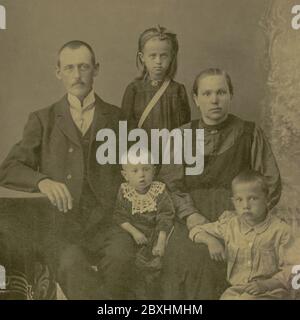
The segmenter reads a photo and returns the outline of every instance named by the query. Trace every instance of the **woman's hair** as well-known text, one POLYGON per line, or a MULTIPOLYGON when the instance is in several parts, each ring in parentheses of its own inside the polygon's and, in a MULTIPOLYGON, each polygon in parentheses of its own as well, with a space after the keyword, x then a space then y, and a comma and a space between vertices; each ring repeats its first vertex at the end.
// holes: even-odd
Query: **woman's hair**
POLYGON ((224 70, 217 68, 207 68, 209 69, 202 70, 196 77, 193 84, 192 93, 196 95, 198 94, 198 88, 199 80, 204 78, 208 76, 218 75, 222 75, 225 77, 229 90, 230 95, 233 96, 233 87, 231 79, 228 73, 224 70))
POLYGON ((268 185, 264 176, 260 173, 254 170, 252 170, 248 169, 250 170, 245 170, 239 173, 232 181, 232 188, 237 185, 243 183, 256 183, 260 184, 262 190, 265 194, 267 197, 269 192, 268 185))
POLYGON ((176 73, 177 69, 177 55, 179 47, 177 39, 176 34, 166 30, 166 28, 159 26, 147 29, 140 35, 138 43, 138 49, 136 57, 136 67, 140 70, 140 74, 137 79, 144 79, 147 73, 147 69, 141 59, 140 54, 142 52, 147 41, 154 38, 157 38, 162 41, 166 40, 170 43, 172 52, 172 59, 169 67, 165 75, 172 79, 173 79, 176 73))

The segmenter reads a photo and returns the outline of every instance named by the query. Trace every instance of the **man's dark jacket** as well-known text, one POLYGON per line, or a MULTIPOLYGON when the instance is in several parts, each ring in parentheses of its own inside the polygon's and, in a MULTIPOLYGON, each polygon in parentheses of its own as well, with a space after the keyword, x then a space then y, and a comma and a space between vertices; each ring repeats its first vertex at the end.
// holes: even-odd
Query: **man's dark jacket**
MULTIPOLYGON (((46 108, 31 113, 25 127, 22 140, 14 146, 0 168, 0 184, 6 187, 29 192, 39 192, 37 185, 41 179, 49 178, 66 184, 74 200, 74 207, 78 206, 79 201, 82 191, 82 186, 84 175, 84 162, 82 146, 79 139, 78 133, 70 113, 67 96, 64 96, 61 100, 46 108)), ((101 142, 96 142, 96 135, 99 130, 105 128, 113 129, 118 134, 119 108, 106 103, 96 95, 94 119, 92 123, 90 143, 87 162, 87 179, 99 203, 98 210, 91 219, 91 224, 98 223, 104 216, 112 215, 113 206, 120 181, 119 169, 118 165, 109 164, 101 165, 96 162, 96 151, 101 142)))

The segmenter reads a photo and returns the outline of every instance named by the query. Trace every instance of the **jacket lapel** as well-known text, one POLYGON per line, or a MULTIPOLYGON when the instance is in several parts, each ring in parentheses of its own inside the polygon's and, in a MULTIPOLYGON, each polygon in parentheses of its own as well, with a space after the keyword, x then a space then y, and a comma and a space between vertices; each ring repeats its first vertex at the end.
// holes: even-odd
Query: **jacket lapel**
POLYGON ((108 122, 109 112, 106 105, 105 104, 96 94, 95 96, 96 99, 95 104, 94 118, 93 120, 91 130, 91 134, 90 139, 91 143, 96 141, 95 136, 96 138, 97 133, 100 129, 105 128, 108 122))
POLYGON ((95 100, 95 105, 94 118, 91 127, 91 129, 89 147, 88 162, 88 166, 90 165, 91 161, 91 157, 96 157, 96 150, 95 152, 96 144, 96 137, 97 133, 100 129, 105 128, 108 122, 109 112, 106 105, 105 104, 97 95, 95 95, 96 101, 95 100))
POLYGON ((57 106, 57 110, 56 114, 57 124, 62 133, 66 136, 74 143, 80 146, 81 145, 76 130, 75 125, 72 118, 69 107, 69 104, 67 99, 67 95, 65 95, 62 99, 62 100, 58 102, 57 106))
MULTIPOLYGON (((69 105, 66 94, 57 104, 56 110, 56 114, 57 124, 62 133, 70 139, 74 143, 81 146, 78 136, 69 108, 69 105)), ((109 118, 110 111, 107 106, 102 100, 101 98, 96 95, 94 118, 92 122, 91 129, 91 137, 90 141, 95 142, 95 138, 97 133, 100 129, 105 128, 108 122, 109 118)))

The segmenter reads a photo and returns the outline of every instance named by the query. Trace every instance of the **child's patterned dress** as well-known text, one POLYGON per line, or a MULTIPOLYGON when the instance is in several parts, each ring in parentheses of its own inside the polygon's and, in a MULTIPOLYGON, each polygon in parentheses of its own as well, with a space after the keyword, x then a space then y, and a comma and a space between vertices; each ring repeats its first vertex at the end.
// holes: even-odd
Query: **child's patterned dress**
POLYGON ((127 183, 121 184, 119 191, 114 214, 114 221, 119 225, 127 222, 134 226, 146 236, 148 240, 147 244, 140 247, 137 252, 136 259, 137 267, 149 269, 160 269, 160 260, 155 258, 152 254, 152 250, 157 241, 159 232, 164 231, 169 235, 173 227, 174 211, 173 204, 164 184, 161 182, 153 181, 148 191, 144 194, 140 194, 132 187, 127 183))

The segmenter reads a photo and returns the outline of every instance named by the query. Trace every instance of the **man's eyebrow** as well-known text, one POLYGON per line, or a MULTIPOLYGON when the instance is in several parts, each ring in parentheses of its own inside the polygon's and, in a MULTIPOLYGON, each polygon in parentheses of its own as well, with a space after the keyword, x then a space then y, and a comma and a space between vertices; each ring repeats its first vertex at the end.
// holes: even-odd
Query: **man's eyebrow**
POLYGON ((84 65, 88 65, 88 63, 84 62, 80 62, 82 63, 76 63, 72 64, 71 63, 69 64, 64 65, 66 66, 77 66, 84 65))

